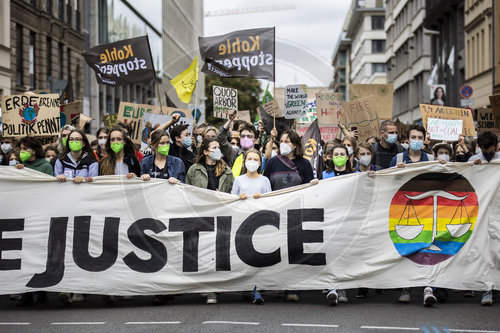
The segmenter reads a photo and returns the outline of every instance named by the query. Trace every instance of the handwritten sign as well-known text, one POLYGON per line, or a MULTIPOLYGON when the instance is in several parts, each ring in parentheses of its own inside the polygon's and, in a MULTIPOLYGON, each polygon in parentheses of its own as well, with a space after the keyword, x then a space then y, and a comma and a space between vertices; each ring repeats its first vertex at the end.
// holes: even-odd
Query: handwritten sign
POLYGON ((353 100, 364 97, 373 96, 375 97, 375 102, 373 105, 377 114, 380 119, 392 119, 393 102, 394 86, 393 84, 350 84, 349 87, 350 95, 350 99, 353 100))
POLYGON ((130 123, 132 128, 132 133, 129 133, 131 138, 134 143, 140 143, 140 139, 142 124, 143 116, 145 112, 159 114, 161 110, 159 106, 156 106, 144 104, 137 104, 124 102, 120 102, 117 121, 125 123, 130 123))
POLYGON ((250 112, 249 110, 239 110, 237 113, 236 119, 238 120, 242 120, 251 123, 251 119, 250 112))
POLYGON ((493 114, 493 117, 495 121, 495 128, 500 130, 500 94, 496 94, 496 95, 489 96, 489 98, 493 114))
POLYGON ((87 122, 91 121, 92 119, 92 118, 82 113, 83 114, 80 114, 78 118, 79 120, 77 128, 82 129, 83 129, 87 122))
MULTIPOLYGON (((141 140, 141 150, 145 150, 148 146, 151 133, 161 125, 171 120, 172 116, 168 114, 158 114, 145 112, 143 116, 143 120, 142 124, 140 142, 141 140)), ((191 118, 181 117, 176 125, 180 125, 187 124, 189 125, 188 129, 191 134, 193 130, 193 119, 191 118)), ((170 129, 167 129, 168 134, 170 129)))
POLYGON ((60 119, 61 127, 65 126, 67 124, 77 127, 79 123, 79 119, 81 112, 82 114, 83 106, 83 101, 80 100, 66 104, 61 105, 60 108, 61 112, 60 119))
POLYGON ((427 126, 428 118, 447 119, 457 120, 459 119, 463 120, 463 128, 462 126, 464 136, 475 136, 476 132, 474 123, 473 118, 472 111, 469 109, 451 107, 447 107, 436 105, 424 104, 420 104, 420 108, 422 116, 422 121, 425 127, 427 126))
POLYGON ((232 110, 238 110, 238 91, 235 89, 218 86, 213 85, 213 113, 214 117, 219 118, 228 119, 228 112, 232 110))
POLYGON ((346 119, 346 127, 351 130, 359 130, 358 141, 363 142, 370 137, 379 135, 379 120, 375 108, 375 96, 368 96, 344 103, 344 108, 346 119))
POLYGON ((33 94, 31 95, 13 95, 1 97, 2 107, 2 127, 3 135, 7 137, 38 136, 48 136, 57 135, 60 130, 60 103, 58 94, 45 94, 37 95, 33 94))
MULTIPOLYGON (((324 126, 320 126, 320 128, 321 140, 325 142, 330 141, 336 138, 338 133, 340 130, 338 126, 326 125, 322 125, 324 126)), ((301 137, 304 136, 308 129, 311 124, 305 123, 298 123, 297 126, 297 132, 301 137)))
POLYGON ((297 123, 308 124, 312 123, 316 118, 317 120, 317 115, 316 100, 314 99, 309 99, 307 104, 307 108, 305 113, 304 114, 301 118, 297 119, 297 123))
POLYGON ((284 97, 285 104, 284 117, 287 119, 296 119, 302 117, 307 108, 307 85, 288 85, 285 89, 285 99, 284 97))
POLYGON ((274 99, 269 102, 268 102, 263 105, 259 106, 259 112, 265 112, 271 116, 276 117, 282 117, 281 110, 280 112, 279 106, 276 100, 274 99))
POLYGON ((327 92, 321 92, 316 94, 316 107, 317 117, 320 125, 336 125, 343 122, 344 118, 344 112, 341 93, 327 92))
POLYGON ((114 124, 116 124, 118 116, 118 114, 110 114, 108 115, 104 115, 103 118, 103 122, 106 127, 110 128, 114 126, 114 124))
POLYGON ((459 120, 444 119, 428 118, 427 130, 430 134, 430 139, 434 140, 457 141, 459 136, 462 132, 463 120, 459 119, 459 120))

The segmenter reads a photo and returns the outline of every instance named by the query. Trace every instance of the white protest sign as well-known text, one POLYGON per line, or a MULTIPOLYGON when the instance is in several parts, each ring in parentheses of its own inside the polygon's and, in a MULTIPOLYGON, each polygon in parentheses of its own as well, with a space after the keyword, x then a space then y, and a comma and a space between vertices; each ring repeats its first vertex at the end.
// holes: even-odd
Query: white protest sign
POLYGON ((428 118, 427 130, 430 134, 430 138, 433 140, 458 141, 459 134, 462 134, 463 120, 461 119, 456 120, 446 119, 428 118))
POLYGON ((302 117, 307 109, 307 85, 289 85, 285 87, 285 92, 284 103, 285 101, 284 117, 287 119, 296 119, 302 117))
MULTIPOLYGON (((157 114, 145 112, 143 117, 140 140, 141 142, 141 151, 147 148, 149 143, 148 142, 152 132, 160 126, 160 125, 169 121, 173 118, 171 115, 163 114, 157 114)), ((173 126, 187 124, 189 125, 188 129, 191 134, 193 130, 193 119, 189 118, 181 117, 177 123, 173 126)), ((172 126, 170 129, 174 127, 172 126)), ((166 131, 169 132, 169 130, 166 131)))
POLYGON ((234 110, 238 110, 238 91, 235 89, 217 86, 213 85, 213 113, 214 117, 228 119, 228 111, 234 110))

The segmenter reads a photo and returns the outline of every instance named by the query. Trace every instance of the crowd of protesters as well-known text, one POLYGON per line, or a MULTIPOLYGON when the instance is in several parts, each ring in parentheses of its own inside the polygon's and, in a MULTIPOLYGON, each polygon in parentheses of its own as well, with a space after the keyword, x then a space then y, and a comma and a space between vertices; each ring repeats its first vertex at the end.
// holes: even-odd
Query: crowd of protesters
MULTIPOLYGON (((95 177, 103 175, 125 175, 130 179, 139 177, 144 181, 149 181, 153 178, 166 179, 170 184, 183 183, 206 189, 235 194, 241 199, 260 198, 262 194, 303 184, 317 184, 320 180, 352 173, 366 172, 370 174, 392 167, 402 168, 409 164, 429 161, 486 163, 500 159, 500 146, 497 136, 491 130, 480 133, 475 141, 467 142, 462 135, 457 142, 433 142, 422 125, 411 125, 406 133, 399 133, 397 125, 389 120, 381 122, 379 135, 359 143, 356 131, 350 132, 343 127, 344 138, 322 143, 323 159, 323 172, 315 177, 311 164, 305 157, 300 135, 291 129, 279 133, 274 129, 266 133, 261 123, 259 126, 236 119, 236 112, 231 112, 227 121, 220 129, 204 124, 195 126, 191 134, 187 125, 178 125, 178 115, 152 132, 146 156, 135 145, 128 134, 132 132, 129 124, 118 123, 112 128, 101 128, 96 132, 96 141, 90 142, 84 132, 69 125, 63 127, 55 144, 43 147, 41 142, 33 137, 12 138, 1 137, 0 165, 31 169, 53 176, 60 182, 71 181, 75 183, 92 182, 95 177)), ((446 291, 425 287, 424 292, 424 305, 430 305, 446 297, 446 291)), ((348 301, 345 290, 325 290, 328 302, 333 305, 348 301)), ((60 293, 58 299, 66 305, 83 300, 83 295, 78 294, 60 293)), ((10 295, 21 306, 31 305, 34 301, 32 292, 21 295, 10 295)), ((251 294, 254 304, 262 304, 264 301, 256 286, 251 294)), ((490 306, 493 301, 492 290, 483 294, 481 304, 490 306)), ((299 291, 285 291, 287 301, 299 301, 299 291)), ((410 302, 411 289, 403 288, 399 302, 410 302)), ((169 297, 159 295, 154 297, 153 304, 164 304, 169 297)), ((209 304, 217 303, 216 293, 208 293, 205 300, 209 304)), ((368 290, 360 287, 356 297, 366 297, 368 290)), ((112 296, 104 295, 103 299, 109 303, 115 302, 112 296)), ((38 292, 38 299, 46 299, 46 293, 38 292)))

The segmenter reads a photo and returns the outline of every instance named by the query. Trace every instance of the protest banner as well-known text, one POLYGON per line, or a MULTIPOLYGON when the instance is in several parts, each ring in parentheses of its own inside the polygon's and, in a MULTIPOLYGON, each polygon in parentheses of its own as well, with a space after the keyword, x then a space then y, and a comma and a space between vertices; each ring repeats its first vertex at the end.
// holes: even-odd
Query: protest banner
POLYGON ((217 86, 213 85, 213 113, 214 117, 218 118, 229 119, 228 112, 234 110, 238 110, 238 91, 235 89, 217 86))
POLYGON ((188 109, 183 109, 171 107, 166 107, 168 108, 163 108, 163 112, 171 116, 175 114, 180 114, 178 115, 182 118, 192 118, 192 114, 190 110, 188 109))
MULTIPOLYGON (((147 148, 149 144, 149 140, 152 132, 156 129, 161 125, 171 120, 173 115, 167 114, 158 114, 146 112, 143 116, 142 126, 141 131, 141 149, 143 150, 147 148)), ((187 124, 189 125, 188 129, 190 133, 193 133, 193 119, 191 118, 181 117, 177 123, 173 126, 187 124)), ((166 129, 170 136, 170 131, 173 127, 166 129)))
POLYGON ((317 114, 316 99, 309 99, 307 103, 307 106, 305 114, 300 118, 297 119, 297 123, 300 124, 311 124, 316 118, 317 120, 317 114))
POLYGON ((273 117, 282 117, 282 114, 277 101, 274 99, 260 106, 259 107, 260 113, 264 112, 273 117))
POLYGON ((66 104, 60 106, 61 113, 60 118, 61 127, 65 126, 66 124, 78 127, 80 115, 83 110, 83 101, 80 100, 66 104))
POLYGON ((236 120, 242 120, 247 122, 252 123, 251 119, 250 112, 249 110, 239 110, 237 113, 236 120))
POLYGON ((92 118, 82 113, 81 113, 79 117, 79 121, 77 127, 79 129, 83 129, 88 122, 92 120, 92 118))
POLYGON ((285 104, 284 111, 284 117, 287 119, 295 119, 299 118, 303 116, 307 108, 307 85, 288 85, 285 89, 285 93, 284 100, 285 104))
POLYGON ((324 142, 330 141, 335 139, 337 137, 338 133, 340 130, 338 126, 326 125, 321 125, 320 128, 321 137, 324 142))
POLYGON ((26 168, 21 170, 0 165, 0 201, 6 208, 0 219, 0 294, 15 294, 38 290, 113 295, 147 295, 250 290, 255 284, 264 290, 306 290, 366 288, 396 288, 431 285, 435 287, 464 290, 490 290, 500 285, 499 268, 485 269, 500 260, 500 238, 490 236, 491 228, 500 222, 500 165, 496 162, 477 165, 455 163, 425 162, 379 171, 372 178, 366 173, 355 173, 323 180, 314 186, 307 184, 263 195, 260 199, 239 200, 238 196, 182 184, 172 185, 165 180, 153 179, 149 182, 118 176, 95 177, 89 184, 60 183, 53 177, 26 168), (410 217, 403 213, 410 208, 410 217), (353 204, 354 200, 368 205, 353 204), (66 205, 53 205, 64 201, 66 205))
POLYGON ((374 96, 369 96, 357 99, 353 101, 344 102, 344 109, 346 121, 346 129, 352 131, 356 130, 359 132, 358 139, 359 142, 363 142, 370 137, 379 135, 379 118, 376 113, 375 102, 376 100, 374 96))
POLYGON ((451 107, 446 107, 437 105, 423 104, 419 104, 422 117, 422 122, 424 126, 427 126, 427 122, 428 118, 447 119, 463 119, 463 136, 476 136, 476 132, 473 117, 472 110, 468 109, 451 107))
POLYGON ((489 130, 494 130, 495 128, 495 120, 493 112, 491 108, 480 108, 477 112, 477 131, 480 133, 489 130))
POLYGON ((499 130, 500 130, 500 94, 496 94, 496 95, 489 96, 489 98, 494 119, 495 119, 495 128, 499 130))
POLYGON ((316 94, 316 108, 317 116, 320 126, 325 125, 336 125, 344 121, 344 112, 342 100, 342 94, 333 92, 321 92, 316 94))
POLYGON ((83 56, 88 65, 95 71, 97 82, 105 85, 116 86, 129 85, 135 83, 148 82, 155 81, 155 74, 153 60, 152 62, 148 38, 147 36, 140 37, 123 40, 117 42, 99 45, 83 53, 83 56))
POLYGON ((224 77, 249 77, 274 81, 275 73, 275 28, 261 28, 236 31, 223 35, 208 37, 199 37, 198 40, 201 57, 205 62, 202 68, 202 72, 213 76, 224 77))
POLYGON ((103 120, 104 126, 108 127, 109 128, 113 127, 116 123, 117 122, 118 114, 108 114, 110 115, 105 115, 103 116, 103 120))
POLYGON ((427 131, 429 132, 431 140, 452 141, 458 141, 459 135, 462 134, 463 120, 459 119, 460 120, 444 119, 428 118, 427 131))
POLYGON ((159 114, 161 110, 159 106, 156 106, 144 104, 137 104, 125 102, 120 102, 118 113, 117 122, 130 123, 132 127, 132 133, 130 133, 131 140, 135 143, 140 143, 141 130, 142 126, 142 121, 144 113, 146 112, 159 114))
POLYGON ((302 137, 301 140, 304 151, 303 157, 309 161, 313 169, 314 177, 318 179, 318 176, 322 174, 322 168, 323 164, 322 155, 323 153, 321 143, 321 135, 319 125, 316 119, 309 127, 302 137))
POLYGON ((393 84, 350 84, 349 87, 350 95, 350 99, 353 100, 364 97, 373 96, 375 97, 374 108, 375 106, 375 111, 380 119, 392 119, 393 102, 394 86, 393 84))
POLYGON ((15 95, 1 96, 2 108, 2 135, 8 137, 37 136, 48 136, 57 135, 60 130, 60 106, 58 94, 43 94, 39 95, 32 94, 28 95, 15 95))

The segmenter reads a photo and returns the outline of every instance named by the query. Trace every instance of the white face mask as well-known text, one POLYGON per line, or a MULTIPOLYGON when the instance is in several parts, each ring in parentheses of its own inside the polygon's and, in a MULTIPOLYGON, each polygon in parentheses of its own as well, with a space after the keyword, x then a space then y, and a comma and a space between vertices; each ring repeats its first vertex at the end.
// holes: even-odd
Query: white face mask
POLYGON ((288 156, 292 152, 292 148, 288 144, 284 143, 280 143, 280 154, 284 156, 288 156))
POLYGON ((246 169, 250 172, 254 172, 257 171, 260 165, 259 162, 251 160, 247 161, 246 160, 245 165, 246 169))
POLYGON ((275 157, 276 155, 277 157, 277 152, 274 150, 272 150, 271 154, 271 158, 275 157))
POLYGON ((442 160, 448 162, 450 160, 450 156, 447 154, 441 154, 437 156, 438 161, 439 160, 442 160))
POLYGON ((203 139, 202 135, 197 135, 196 139, 197 139, 198 144, 201 144, 203 139))
POLYGON ((219 161, 222 157, 221 149, 217 148, 210 152, 209 156, 212 160, 217 161, 219 161))
POLYGON ((482 152, 481 148, 477 147, 475 153, 476 155, 482 152))
POLYGON ((1 145, 1 149, 4 154, 5 154, 9 153, 12 149, 12 145, 9 143, 4 143, 2 144, 1 145))
POLYGON ((359 158, 359 163, 363 165, 364 166, 369 166, 371 164, 372 156, 370 155, 364 155, 359 158))
POLYGON ((409 146, 409 144, 407 143, 402 143, 401 145, 404 149, 408 150, 409 146))
POLYGON ((99 139, 98 142, 99 146, 103 149, 105 148, 105 144, 107 139, 102 138, 104 139, 99 139))
POLYGON ((346 146, 348 154, 348 156, 352 155, 353 151, 353 149, 351 147, 347 146, 346 146))

